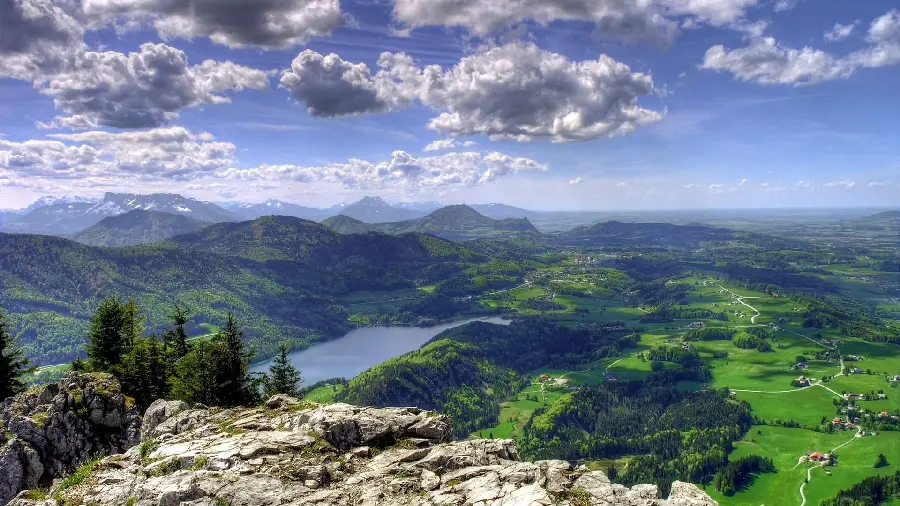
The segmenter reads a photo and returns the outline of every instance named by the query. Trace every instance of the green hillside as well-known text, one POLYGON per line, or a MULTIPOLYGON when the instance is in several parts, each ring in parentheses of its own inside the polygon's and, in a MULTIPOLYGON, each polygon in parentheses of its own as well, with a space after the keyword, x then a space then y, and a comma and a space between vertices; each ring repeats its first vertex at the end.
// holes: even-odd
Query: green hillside
POLYGON ((276 341, 287 340, 298 346, 339 335, 348 330, 348 313, 338 299, 353 290, 390 290, 440 282, 468 265, 482 261, 482 257, 449 242, 432 237, 412 234, 397 237, 378 234, 344 237, 318 224, 293 218, 267 217, 251 222, 218 225, 164 242, 128 248, 96 248, 58 237, 0 234, 0 308, 10 313, 11 322, 28 355, 41 365, 74 359, 84 343, 86 323, 101 298, 113 295, 136 299, 147 313, 149 328, 157 331, 168 325, 168 315, 174 302, 191 308, 195 333, 202 332, 203 323, 219 324, 230 309, 246 324, 253 348, 263 357, 272 354, 276 341))
POLYGON ((199 231, 210 224, 189 217, 161 212, 138 210, 133 210, 123 214, 105 218, 95 225, 75 234, 71 238, 80 243, 91 246, 115 247, 120 246, 132 246, 167 239, 174 236, 199 231))
POLYGON ((450 240, 459 241, 483 238, 501 239, 528 236, 538 236, 539 232, 526 218, 497 220, 486 217, 471 207, 464 205, 455 205, 441 208, 422 218, 388 223, 367 224, 346 216, 329 218, 322 223, 341 234, 355 234, 370 231, 376 231, 391 234, 418 233, 426 233, 450 240))

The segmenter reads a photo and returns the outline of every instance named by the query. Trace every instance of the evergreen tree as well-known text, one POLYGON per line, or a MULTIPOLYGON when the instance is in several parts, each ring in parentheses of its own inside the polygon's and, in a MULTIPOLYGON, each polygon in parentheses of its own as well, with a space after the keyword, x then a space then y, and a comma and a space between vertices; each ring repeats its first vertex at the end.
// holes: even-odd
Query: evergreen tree
POLYGON ((23 356, 22 350, 16 347, 11 334, 7 333, 4 313, 0 313, 0 399, 5 399, 18 393, 25 390, 26 386, 22 377, 33 372, 34 368, 29 367, 29 360, 23 356))
POLYGON ((250 405, 259 401, 259 381, 255 381, 249 374, 250 354, 244 350, 244 332, 239 329, 236 319, 233 314, 229 313, 224 327, 215 338, 215 342, 223 347, 223 352, 216 369, 218 377, 218 396, 224 406, 250 405))
POLYGON ((274 395, 283 394, 299 397, 298 389, 302 381, 301 374, 297 369, 290 364, 288 357, 288 350, 285 344, 279 345, 279 353, 275 358, 267 376, 264 380, 264 396, 268 398, 274 395))
POLYGON ((164 339, 166 350, 174 360, 178 360, 185 356, 189 351, 188 337, 185 330, 185 326, 189 318, 189 314, 188 309, 175 305, 170 316, 174 324, 174 329, 165 333, 164 339))
POLYGON ((167 397, 169 393, 169 383, 170 369, 164 347, 155 336, 146 338, 138 337, 129 351, 123 356, 121 365, 115 368, 114 373, 120 380, 124 394, 133 397, 140 408, 145 409, 155 400, 167 397))
POLYGON ((88 351, 88 367, 93 370, 109 372, 121 364, 123 356, 128 352, 139 337, 143 330, 144 318, 138 312, 136 304, 133 300, 124 304, 116 297, 102 300, 90 323, 88 351))
POLYGON ((224 352, 223 348, 219 343, 201 342, 195 345, 177 364, 172 382, 171 397, 180 400, 190 403, 200 403, 208 405, 221 405, 216 377, 216 369, 219 365, 219 358, 224 352))
POLYGON ((877 457, 875 462, 873 466, 875 468, 880 468, 888 466, 888 462, 884 454, 879 454, 877 457))

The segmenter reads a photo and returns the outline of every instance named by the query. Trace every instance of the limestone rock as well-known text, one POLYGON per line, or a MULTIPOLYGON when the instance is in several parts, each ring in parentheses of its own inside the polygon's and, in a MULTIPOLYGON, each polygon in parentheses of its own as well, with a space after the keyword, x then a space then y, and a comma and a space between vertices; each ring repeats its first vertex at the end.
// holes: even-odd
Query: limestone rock
POLYGON ((160 399, 152 403, 145 413, 143 418, 141 438, 143 440, 148 439, 155 428, 173 416, 191 408, 188 404, 182 401, 168 401, 160 399))
POLYGON ((28 391, 5 400, 0 406, 0 421, 4 429, 0 438, 0 504, 5 504, 23 490, 33 488, 61 476, 82 462, 92 457, 118 453, 138 443, 140 427, 140 414, 121 393, 118 381, 106 374, 82 374, 73 372, 66 375, 59 383, 28 391))
MULTIPOLYGON (((520 462, 512 440, 482 440, 450 441, 451 425, 446 417, 413 408, 363 408, 341 404, 317 406, 280 396, 262 408, 239 410, 191 409, 155 402, 146 416, 153 419, 143 451, 133 448, 124 454, 105 458, 83 486, 61 492, 66 503, 106 506, 211 506, 224 503, 234 506, 277 506, 284 505, 439 506, 443 505, 512 506, 590 504, 594 506, 708 506, 717 504, 694 486, 677 482, 668 501, 660 499, 657 487, 645 484, 629 488, 611 483, 604 474, 561 461, 520 462)), ((54 500, 42 504, 17 497, 11 504, 18 506, 58 506, 54 500)), ((19 481, 27 480, 24 468, 9 468, 19 481)))

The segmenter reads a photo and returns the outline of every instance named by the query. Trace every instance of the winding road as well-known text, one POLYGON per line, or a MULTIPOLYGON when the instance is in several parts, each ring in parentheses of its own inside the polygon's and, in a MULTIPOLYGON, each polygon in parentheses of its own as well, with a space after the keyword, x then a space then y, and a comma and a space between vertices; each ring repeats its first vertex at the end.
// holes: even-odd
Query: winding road
POLYGON ((720 285, 716 285, 721 289, 729 293, 735 297, 736 301, 743 305, 744 305, 756 313, 755 315, 751 317, 751 323, 756 325, 756 318, 762 314, 758 310, 744 301, 744 299, 755 299, 760 297, 753 297, 741 296, 725 288, 720 285))

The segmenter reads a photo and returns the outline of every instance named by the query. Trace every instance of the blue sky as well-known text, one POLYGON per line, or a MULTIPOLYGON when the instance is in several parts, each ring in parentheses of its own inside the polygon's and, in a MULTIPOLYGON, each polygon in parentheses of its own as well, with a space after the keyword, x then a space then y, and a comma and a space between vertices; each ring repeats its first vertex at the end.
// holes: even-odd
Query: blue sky
POLYGON ((0 0, 0 10, 21 14, 0 21, 10 40, 0 42, 0 208, 24 206, 43 194, 97 195, 107 191, 174 191, 208 200, 262 201, 271 197, 307 205, 328 205, 372 194, 407 201, 500 202, 538 209, 630 209, 715 207, 896 206, 900 187, 900 150, 895 125, 900 109, 900 15, 892 1, 646 0, 573 0, 568 11, 550 0, 368 0, 364 1, 298 0, 291 2, 232 0, 239 17, 218 13, 212 0, 188 0, 190 14, 152 0, 92 0, 56 2, 45 0, 0 0), (378 67, 383 52, 393 55, 390 65, 378 67), (425 148, 436 141, 445 141, 441 149, 425 148))

